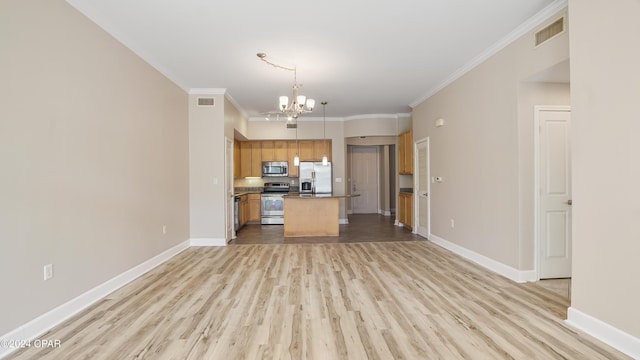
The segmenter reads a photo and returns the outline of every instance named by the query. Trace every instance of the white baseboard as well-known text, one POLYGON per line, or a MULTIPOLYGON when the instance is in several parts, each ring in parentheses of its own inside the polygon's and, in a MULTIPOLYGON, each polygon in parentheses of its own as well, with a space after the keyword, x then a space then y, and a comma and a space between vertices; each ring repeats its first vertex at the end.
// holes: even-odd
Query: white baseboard
POLYGON ((190 239, 190 246, 205 246, 209 247, 218 246, 227 246, 227 242, 226 239, 218 238, 194 238, 190 239))
POLYGON ((348 218, 342 218, 344 219, 339 219, 339 224, 349 224, 348 218))
POLYGON ((510 279, 515 282, 521 283, 528 282, 537 281, 537 276, 535 270, 518 270, 483 255, 477 253, 441 238, 435 235, 431 234, 429 240, 438 245, 453 252, 490 270, 510 279))
MULTIPOLYGON (((189 247, 189 241, 185 241, 142 263, 124 272, 69 301, 2 336, 0 338, 10 339, 33 340, 47 331, 56 326, 120 288, 173 257, 189 247)), ((0 347, 0 359, 8 355, 18 349, 12 349, 0 347)))
POLYGON ((631 335, 616 328, 598 319, 580 311, 572 307, 568 308, 566 324, 572 327, 580 330, 590 335, 611 346, 635 359, 640 359, 640 339, 636 338, 631 335))

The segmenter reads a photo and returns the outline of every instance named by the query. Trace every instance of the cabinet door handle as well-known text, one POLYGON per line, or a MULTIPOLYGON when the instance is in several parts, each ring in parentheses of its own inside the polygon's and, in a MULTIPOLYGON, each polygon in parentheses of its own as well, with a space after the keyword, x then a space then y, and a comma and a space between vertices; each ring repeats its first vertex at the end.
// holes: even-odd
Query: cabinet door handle
POLYGON ((568 205, 572 205, 572 199, 569 199, 567 202, 568 205))

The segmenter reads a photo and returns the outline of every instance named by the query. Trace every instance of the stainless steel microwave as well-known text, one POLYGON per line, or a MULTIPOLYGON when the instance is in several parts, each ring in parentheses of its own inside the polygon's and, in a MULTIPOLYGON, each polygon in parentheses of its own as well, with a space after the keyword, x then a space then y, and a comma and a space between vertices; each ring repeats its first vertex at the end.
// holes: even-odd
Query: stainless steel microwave
POLYGON ((266 162, 262 162, 262 177, 288 177, 289 173, 288 172, 288 162, 264 161, 266 162))

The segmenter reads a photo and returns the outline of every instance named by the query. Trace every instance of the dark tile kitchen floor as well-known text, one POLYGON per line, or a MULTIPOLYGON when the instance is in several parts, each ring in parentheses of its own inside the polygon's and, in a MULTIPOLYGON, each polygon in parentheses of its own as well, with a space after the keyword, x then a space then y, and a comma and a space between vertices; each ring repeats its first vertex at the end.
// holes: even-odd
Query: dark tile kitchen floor
POLYGON ((315 237, 284 237, 284 225, 271 225, 249 224, 240 229, 237 233, 236 238, 229 243, 233 244, 288 244, 311 243, 349 243, 372 242, 415 241, 426 241, 426 239, 414 234, 408 229, 394 225, 395 216, 385 216, 377 214, 357 214, 348 216, 349 224, 343 224, 339 225, 340 234, 336 237, 325 236, 315 237))

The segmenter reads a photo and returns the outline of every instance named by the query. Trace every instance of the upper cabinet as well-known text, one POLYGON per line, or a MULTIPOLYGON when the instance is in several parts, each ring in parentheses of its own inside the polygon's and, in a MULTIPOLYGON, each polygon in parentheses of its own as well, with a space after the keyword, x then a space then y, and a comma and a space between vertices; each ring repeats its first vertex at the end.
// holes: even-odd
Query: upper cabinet
POLYGON ((262 141, 261 144, 261 157, 262 161, 275 161, 274 142, 272 141, 262 141))
POLYGON ((274 161, 288 161, 288 142, 284 140, 278 140, 274 141, 274 161))
POLYGON ((288 152, 287 141, 283 140, 269 141, 271 140, 261 141, 262 155, 262 161, 288 161, 288 152))
POLYGON ((234 177, 261 177, 261 165, 262 161, 289 161, 289 177, 298 177, 298 168, 293 165, 294 157, 297 152, 299 156, 300 161, 322 161, 322 156, 326 153, 328 160, 332 162, 332 140, 326 140, 285 140, 239 141, 234 142, 234 177))
POLYGON ((399 174, 404 175, 413 175, 413 140, 412 131, 410 131, 403 133, 398 136, 398 154, 399 156, 398 163, 399 174))
POLYGON ((322 161, 322 158, 325 152, 329 162, 333 161, 331 160, 332 156, 331 140, 317 140, 315 141, 314 142, 314 161, 322 161))
POLYGON ((240 142, 236 140, 234 140, 234 178, 242 177, 241 176, 241 157, 240 142))
POLYGON ((297 145, 298 145, 296 141, 287 141, 288 155, 288 159, 289 167, 288 169, 289 173, 289 177, 297 177, 299 176, 298 167, 294 165, 294 158, 297 153, 298 155, 298 149, 297 145))
MULTIPOLYGON (((262 160, 262 143, 259 141, 244 141, 240 143, 240 177, 262 177, 262 168, 261 164, 262 160)), ((235 175, 235 168, 234 173, 235 175)))
POLYGON ((314 159, 315 154, 314 149, 314 141, 310 140, 302 140, 298 142, 299 150, 299 155, 300 161, 313 161, 314 159))

